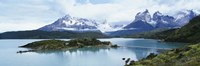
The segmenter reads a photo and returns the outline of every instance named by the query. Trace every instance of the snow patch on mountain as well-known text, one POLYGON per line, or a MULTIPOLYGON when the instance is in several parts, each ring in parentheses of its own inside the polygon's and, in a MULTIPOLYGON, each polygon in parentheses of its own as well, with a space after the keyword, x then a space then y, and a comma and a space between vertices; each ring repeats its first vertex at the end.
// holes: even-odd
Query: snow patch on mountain
POLYGON ((197 12, 196 14, 193 10, 184 10, 180 11, 175 15, 174 16, 164 15, 158 11, 155 12, 151 18, 151 16, 148 10, 146 9, 144 12, 140 12, 136 14, 135 19, 135 20, 123 28, 128 29, 133 29, 131 28, 138 29, 136 28, 148 29, 153 27, 154 29, 159 28, 174 28, 181 27, 188 23, 190 19, 191 20, 193 17, 197 16, 197 12))
POLYGON ((95 20, 93 20, 82 18, 72 17, 69 15, 65 15, 65 16, 55 21, 54 23, 50 24, 38 29, 38 30, 51 31, 62 31, 66 30, 75 31, 100 31, 97 29, 97 25, 98 25, 95 20))
POLYGON ((82 31, 97 31, 105 33, 107 32, 111 32, 123 30, 133 30, 137 29, 144 30, 150 30, 158 28, 172 28, 181 27, 188 23, 190 19, 191 19, 199 14, 200 14, 200 11, 196 10, 184 10, 180 11, 176 14, 174 16, 164 15, 158 11, 157 11, 151 16, 148 10, 146 9, 145 11, 137 13, 135 17, 135 20, 129 24, 125 25, 123 24, 117 25, 109 24, 106 20, 104 21, 103 22, 90 19, 75 17, 73 17, 69 15, 65 15, 64 17, 60 18, 53 23, 40 28, 37 30, 52 31, 82 31))
POLYGON ((105 32, 116 31, 123 27, 124 26, 120 27, 118 26, 117 28, 116 25, 109 25, 111 24, 107 23, 106 19, 104 22, 98 22, 94 20, 84 18, 72 17, 69 15, 65 15, 65 16, 57 20, 53 23, 40 28, 37 30, 52 31, 82 31, 80 32, 85 31, 98 31, 105 32))
POLYGON ((178 26, 181 27, 188 23, 192 18, 198 15, 198 13, 197 13, 192 10, 184 10, 179 12, 175 15, 173 16, 177 19, 175 21, 178 26))
POLYGON ((135 21, 142 20, 140 21, 146 22, 150 22, 151 20, 151 16, 148 10, 146 10, 143 12, 136 13, 138 14, 135 16, 135 21))
POLYGON ((126 25, 113 25, 109 24, 106 20, 103 22, 98 24, 98 28, 101 32, 105 33, 106 32, 111 32, 115 31, 122 30, 122 28, 126 25))

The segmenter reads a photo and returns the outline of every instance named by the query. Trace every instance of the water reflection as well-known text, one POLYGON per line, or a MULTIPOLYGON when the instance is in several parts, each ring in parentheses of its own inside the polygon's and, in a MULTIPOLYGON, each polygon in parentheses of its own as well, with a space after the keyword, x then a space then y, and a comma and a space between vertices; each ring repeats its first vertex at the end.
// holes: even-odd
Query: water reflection
POLYGON ((74 53, 79 52, 91 52, 96 53, 100 51, 101 50, 105 50, 110 51, 108 50, 113 49, 115 48, 105 47, 84 47, 86 48, 74 49, 70 49, 69 52, 71 53, 76 52, 74 53))
POLYGON ((150 53, 157 53, 155 49, 151 49, 137 48, 126 48, 128 49, 133 52, 134 52, 137 59, 132 59, 136 61, 148 56, 150 53))
POLYGON ((84 52, 82 53, 87 52, 91 52, 96 53, 100 51, 101 50, 105 50, 109 51, 111 49, 116 49, 118 48, 104 47, 82 47, 84 48, 79 48, 69 49, 55 50, 31 50, 19 51, 16 53, 22 53, 33 52, 41 54, 47 54, 56 53, 54 54, 58 53, 67 52, 71 53, 84 52))

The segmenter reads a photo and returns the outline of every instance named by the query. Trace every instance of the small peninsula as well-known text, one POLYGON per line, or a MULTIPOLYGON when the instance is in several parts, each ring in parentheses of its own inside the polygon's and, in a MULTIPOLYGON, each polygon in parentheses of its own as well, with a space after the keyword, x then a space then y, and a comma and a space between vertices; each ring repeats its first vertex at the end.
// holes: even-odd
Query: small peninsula
MULTIPOLYGON (((46 40, 38 41, 26 44, 26 45, 21 46, 19 47, 26 48, 37 51, 38 50, 55 50, 70 49, 78 48, 89 47, 99 47, 103 46, 108 47, 119 47, 116 45, 112 45, 112 43, 108 41, 101 41, 94 38, 90 39, 92 38, 86 38, 82 39, 73 39, 68 41, 60 40, 53 40, 55 39, 50 40, 46 40)), ((24 51, 19 52, 21 51, 17 52, 20 53, 24 51)))

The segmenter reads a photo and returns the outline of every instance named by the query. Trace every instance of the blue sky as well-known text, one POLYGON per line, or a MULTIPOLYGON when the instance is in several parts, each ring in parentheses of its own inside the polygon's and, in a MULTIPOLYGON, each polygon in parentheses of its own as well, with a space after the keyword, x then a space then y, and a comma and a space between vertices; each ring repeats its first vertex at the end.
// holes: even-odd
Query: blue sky
POLYGON ((58 19, 66 14, 69 14, 76 17, 80 17, 98 20, 98 21, 105 20, 106 20, 111 23, 120 22, 131 22, 136 14, 137 13, 143 11, 147 8, 151 13, 151 14, 156 11, 159 11, 165 14, 173 15, 173 13, 186 9, 190 9, 200 10, 200 0, 19 0, 0 0, 0 32, 10 31, 27 30, 37 29, 38 28, 51 23, 58 19))

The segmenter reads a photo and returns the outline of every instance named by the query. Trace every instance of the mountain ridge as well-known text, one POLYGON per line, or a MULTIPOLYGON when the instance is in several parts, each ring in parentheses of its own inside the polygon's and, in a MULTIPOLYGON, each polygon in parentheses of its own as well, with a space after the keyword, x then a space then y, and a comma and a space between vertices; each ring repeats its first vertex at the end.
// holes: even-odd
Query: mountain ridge
MULTIPOLYGON (((179 18, 172 16, 164 15, 158 11, 153 14, 152 18, 148 10, 147 9, 143 12, 139 12, 135 17, 136 19, 131 22, 130 24, 126 25, 113 25, 109 24, 106 20, 104 22, 100 23, 94 20, 84 18, 74 17, 73 17, 69 15, 65 15, 64 17, 60 18, 51 24, 44 26, 36 30, 43 31, 52 32, 52 31, 69 32, 84 33, 90 33, 90 32, 99 34, 103 34, 108 36, 117 37, 122 37, 131 35, 136 34, 153 30, 160 29, 170 29, 180 27, 182 27, 182 25, 173 25, 178 23, 173 21, 182 21, 181 19, 184 21, 190 20, 192 17, 196 16, 196 13, 191 10, 186 11, 184 12, 180 12, 179 15, 181 14, 183 14, 182 17, 179 16, 179 18)), ((1 35, 5 35, 5 34, 6 33, 9 33, 7 32, 4 33, 1 33, 1 35)), ((185 24, 189 23, 188 22, 184 22, 184 25, 185 24)), ((18 32, 12 32, 15 33, 19 33, 20 31, 18 32)), ((10 36, 8 35, 6 34, 6 35, 6 36, 10 36)), ((34 31, 36 31, 35 30, 31 30, 34 31)), ((27 32, 25 31, 24 31, 25 33, 27 32)))
POLYGON ((174 28, 181 27, 186 24, 187 24, 190 19, 196 16, 196 13, 192 10, 187 10, 183 12, 182 11, 178 12, 176 16, 163 15, 161 12, 157 11, 153 14, 153 16, 152 17, 147 8, 145 11, 137 13, 134 20, 130 23, 125 26, 119 27, 116 30, 115 25, 113 25, 109 24, 106 20, 104 22, 100 22, 93 20, 85 18, 73 17, 68 14, 61 18, 60 18, 51 24, 44 26, 38 29, 38 30, 51 31, 63 31, 67 30, 72 31, 97 31, 105 33, 106 32, 112 32, 124 30, 137 29, 137 28, 142 30, 140 31, 144 31, 141 29, 146 29, 150 30, 160 28, 174 28))

